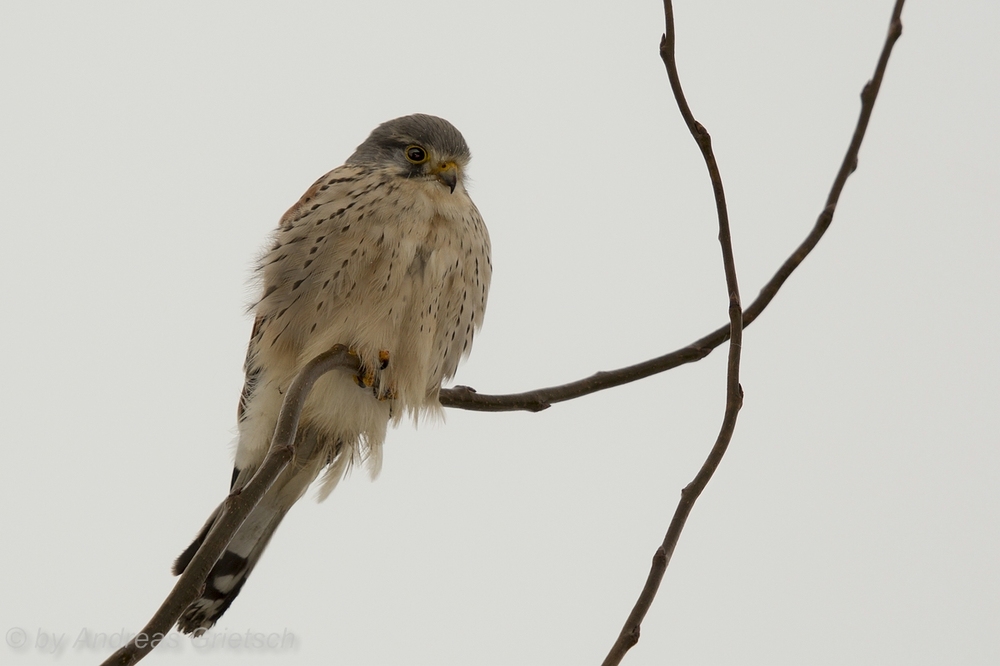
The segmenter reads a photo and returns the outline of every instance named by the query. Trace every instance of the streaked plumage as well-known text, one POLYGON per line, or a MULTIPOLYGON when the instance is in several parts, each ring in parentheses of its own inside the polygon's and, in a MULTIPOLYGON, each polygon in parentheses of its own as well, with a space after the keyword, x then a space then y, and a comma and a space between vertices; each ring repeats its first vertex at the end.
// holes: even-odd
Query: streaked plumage
MULTIPOLYGON (((285 389, 304 363, 340 342, 356 351, 369 372, 370 387, 339 371, 327 375, 318 381, 305 405, 297 437, 298 453, 244 524, 208 578, 204 594, 185 611, 178 625, 183 632, 200 632, 212 626, 235 598, 281 519, 325 468, 320 498, 326 498, 351 462, 366 459, 373 474, 378 471, 388 421, 441 410, 437 397, 442 382, 452 377, 483 321, 491 274, 490 245, 486 226, 464 188, 464 171, 471 155, 460 133, 448 121, 428 115, 412 115, 382 123, 344 164, 319 179, 283 217, 258 268, 262 289, 245 365, 246 381, 239 407, 239 433, 232 487, 240 488, 250 480, 267 452, 285 389)), ((175 575, 181 573, 193 557, 214 520, 214 515, 174 566, 175 575)))

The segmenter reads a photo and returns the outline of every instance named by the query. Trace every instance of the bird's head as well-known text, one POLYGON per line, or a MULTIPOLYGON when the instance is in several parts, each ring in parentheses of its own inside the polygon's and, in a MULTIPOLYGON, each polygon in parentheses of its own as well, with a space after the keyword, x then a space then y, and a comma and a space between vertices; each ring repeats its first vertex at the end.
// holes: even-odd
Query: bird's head
POLYGON ((401 177, 439 182, 453 192, 462 179, 471 155, 463 136, 450 122, 438 117, 422 114, 415 114, 390 120, 378 126, 346 162, 351 165, 390 169, 401 177))

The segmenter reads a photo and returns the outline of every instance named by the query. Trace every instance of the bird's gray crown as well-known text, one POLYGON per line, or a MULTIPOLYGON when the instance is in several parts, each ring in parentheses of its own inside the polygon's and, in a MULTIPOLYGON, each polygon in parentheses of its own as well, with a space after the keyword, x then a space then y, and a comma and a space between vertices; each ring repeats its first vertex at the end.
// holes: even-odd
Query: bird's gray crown
POLYGON ((470 158, 470 151, 461 133, 448 121, 438 117, 424 114, 414 114, 387 121, 378 126, 348 159, 346 163, 352 165, 377 165, 393 162, 398 154, 409 145, 416 144, 434 152, 441 157, 457 158, 466 161, 470 158))

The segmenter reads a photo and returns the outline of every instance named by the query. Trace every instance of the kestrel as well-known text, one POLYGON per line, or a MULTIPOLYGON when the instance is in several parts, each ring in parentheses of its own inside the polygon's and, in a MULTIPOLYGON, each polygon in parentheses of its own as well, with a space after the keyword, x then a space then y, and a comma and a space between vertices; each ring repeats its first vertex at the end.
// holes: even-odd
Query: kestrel
MULTIPOLYGON (((326 498, 353 461, 366 460, 373 474, 378 472, 388 422, 441 410, 438 396, 442 382, 453 377, 482 323, 491 276, 490 243, 486 227, 464 184, 470 153, 463 136, 451 123, 435 116, 417 114, 391 120, 378 126, 345 163, 316 181, 283 217, 257 269, 262 286, 245 365, 245 383, 238 407, 238 441, 230 490, 244 488, 261 464, 269 447, 285 390, 307 361, 341 343, 359 356, 363 370, 356 377, 342 372, 328 373, 316 383, 304 407, 297 434, 295 456, 250 515, 209 574, 203 594, 186 609, 177 624, 183 632, 199 634, 212 627, 237 596, 284 515, 325 469, 319 498, 326 498)), ((220 506, 173 566, 174 575, 182 573, 198 550, 220 512, 220 506)))

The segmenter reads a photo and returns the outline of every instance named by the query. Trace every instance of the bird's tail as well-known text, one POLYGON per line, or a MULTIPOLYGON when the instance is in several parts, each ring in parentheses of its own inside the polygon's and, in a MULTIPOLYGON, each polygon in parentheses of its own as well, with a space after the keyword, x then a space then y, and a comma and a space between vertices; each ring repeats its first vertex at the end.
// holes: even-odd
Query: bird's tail
MULTIPOLYGON (((206 580, 201 596, 185 609, 177 623, 181 632, 199 635, 214 625, 236 598, 263 552, 271 537, 290 507, 264 506, 258 505, 238 531, 211 570, 206 580)), ((220 506, 195 540, 174 564, 173 572, 176 576, 183 573, 221 512, 220 506)))
MULTIPOLYGON (((286 513, 303 494, 330 460, 330 451, 318 441, 306 442, 301 437, 297 443, 297 457, 289 463, 241 526, 209 573, 202 594, 184 610, 177 624, 182 632, 200 635, 215 624, 236 598, 286 513)), ((173 566, 174 576, 183 573, 201 547, 211 529, 222 513, 224 505, 220 505, 210 517, 191 545, 178 557, 173 566)), ((241 486, 247 482, 242 475, 234 475, 234 485, 241 486)), ((333 461, 334 467, 341 461, 333 461)))

